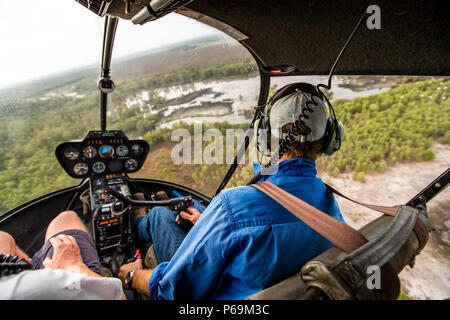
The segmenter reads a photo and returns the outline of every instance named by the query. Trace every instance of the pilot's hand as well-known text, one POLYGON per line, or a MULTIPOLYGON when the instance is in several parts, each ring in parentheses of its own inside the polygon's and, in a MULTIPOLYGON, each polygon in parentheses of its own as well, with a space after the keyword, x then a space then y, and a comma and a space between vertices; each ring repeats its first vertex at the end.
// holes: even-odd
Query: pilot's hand
MULTIPOLYGON (((180 214, 181 217, 189 221, 193 224, 195 225, 195 224, 199 218, 200 218, 201 214, 198 210, 192 207, 188 207, 190 208, 186 208, 186 211, 181 211, 180 214)), ((180 220, 178 215, 177 214, 176 221, 179 225, 180 224, 180 220)))
POLYGON ((143 268, 143 264, 142 259, 138 259, 130 263, 122 265, 119 272, 118 277, 122 282, 123 287, 126 288, 127 288, 126 283, 125 285, 125 280, 128 274, 131 270, 135 268, 137 269, 141 269, 143 268))
POLYGON ((43 266, 55 269, 62 269, 71 272, 79 273, 83 266, 82 255, 81 257, 80 249, 74 237, 67 235, 62 234, 57 236, 50 239, 50 241, 54 249, 53 257, 51 258, 47 257, 43 262, 43 266))

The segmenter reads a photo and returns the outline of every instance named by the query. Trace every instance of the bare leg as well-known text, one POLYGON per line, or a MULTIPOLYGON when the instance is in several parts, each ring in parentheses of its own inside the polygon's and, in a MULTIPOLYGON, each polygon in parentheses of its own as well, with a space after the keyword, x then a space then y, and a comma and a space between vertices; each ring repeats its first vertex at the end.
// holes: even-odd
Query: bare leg
POLYGON ((0 253, 13 255, 26 260, 26 261, 30 262, 30 258, 19 248, 17 246, 13 237, 9 234, 5 232, 1 231, 0 232, 0 253))
POLYGON ((85 226, 78 216, 75 211, 64 211, 51 221, 48 227, 46 232, 45 241, 46 241, 53 236, 58 233, 68 230, 72 229, 76 229, 88 232, 87 228, 85 226))

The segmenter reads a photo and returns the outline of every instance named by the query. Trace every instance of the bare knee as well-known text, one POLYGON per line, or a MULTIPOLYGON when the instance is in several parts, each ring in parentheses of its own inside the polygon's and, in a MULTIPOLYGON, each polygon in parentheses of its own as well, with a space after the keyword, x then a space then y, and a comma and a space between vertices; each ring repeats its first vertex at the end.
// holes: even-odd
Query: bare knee
POLYGON ((88 232, 85 226, 78 216, 76 212, 72 211, 63 211, 56 217, 51 221, 47 229, 45 240, 46 241, 54 235, 63 231, 74 229, 82 230, 83 231, 88 232))
POLYGON ((9 234, 3 231, 0 231, 0 253, 7 254, 13 254, 13 253, 15 246, 15 241, 13 237, 9 234))
POLYGON ((67 222, 79 220, 79 218, 76 212, 74 211, 68 210, 70 211, 64 211, 59 214, 54 218, 52 222, 54 221, 59 222, 67 222))
POLYGON ((53 225, 57 226, 61 226, 62 228, 67 227, 67 229, 65 230, 72 229, 81 229, 85 231, 87 231, 87 230, 83 223, 80 219, 77 213, 73 211, 62 211, 58 216, 53 219, 49 226, 53 225))

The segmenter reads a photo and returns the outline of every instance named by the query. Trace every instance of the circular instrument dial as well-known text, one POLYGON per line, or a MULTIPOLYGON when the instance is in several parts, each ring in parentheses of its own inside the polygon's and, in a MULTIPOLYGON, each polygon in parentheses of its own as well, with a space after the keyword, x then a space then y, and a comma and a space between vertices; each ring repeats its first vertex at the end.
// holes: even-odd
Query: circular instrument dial
POLYGON ((70 160, 74 160, 78 159, 79 155, 79 151, 76 148, 72 147, 67 147, 64 151, 64 155, 66 158, 70 160))
POLYGON ((131 171, 135 170, 138 166, 138 162, 134 159, 129 159, 125 162, 125 166, 126 170, 131 171))
POLYGON ((138 144, 133 144, 131 148, 134 154, 138 156, 142 154, 144 150, 142 146, 138 144))
POLYGON ((120 145, 116 148, 116 152, 118 156, 123 157, 128 155, 129 151, 128 147, 125 145, 120 145))
POLYGON ((105 171, 106 167, 106 165, 102 162, 95 162, 92 166, 92 171, 95 173, 99 174, 105 171))
POLYGON ((108 145, 104 145, 99 148, 99 153, 100 157, 105 158, 111 158, 114 154, 114 148, 112 146, 108 145))
POLYGON ((89 168, 87 164, 85 163, 79 162, 81 163, 76 163, 73 168, 73 171, 76 175, 81 176, 85 175, 89 170, 89 168))
POLYGON ((97 152, 98 151, 94 148, 96 147, 90 146, 86 146, 88 147, 84 148, 83 153, 84 157, 88 158, 92 158, 96 156, 97 152))

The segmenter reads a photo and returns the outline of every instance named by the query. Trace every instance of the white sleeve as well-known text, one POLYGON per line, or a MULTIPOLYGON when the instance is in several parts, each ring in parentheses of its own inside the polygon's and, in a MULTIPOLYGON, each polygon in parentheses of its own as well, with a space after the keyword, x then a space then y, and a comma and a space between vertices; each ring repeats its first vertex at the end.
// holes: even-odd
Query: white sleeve
POLYGON ((38 270, 24 271, 16 275, 8 276, 0 278, 0 299, 5 300, 31 300, 35 299, 46 300, 97 300, 101 299, 112 300, 117 300, 121 298, 123 292, 121 281, 116 278, 99 278, 87 277, 82 274, 75 274, 67 272, 63 270, 55 270, 48 268, 38 270))

